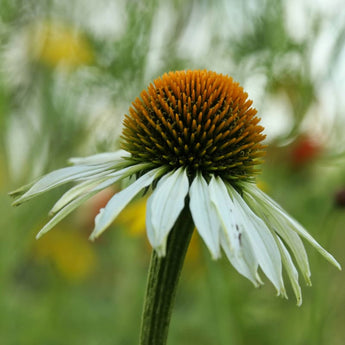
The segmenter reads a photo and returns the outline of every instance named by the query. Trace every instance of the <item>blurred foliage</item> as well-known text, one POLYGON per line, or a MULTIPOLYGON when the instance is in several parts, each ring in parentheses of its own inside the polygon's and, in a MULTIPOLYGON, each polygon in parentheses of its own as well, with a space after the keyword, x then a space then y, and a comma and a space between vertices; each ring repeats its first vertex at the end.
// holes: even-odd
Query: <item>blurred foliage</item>
MULTIPOLYGON (((87 238, 93 226, 93 217, 117 188, 96 197, 39 242, 33 239, 62 188, 17 209, 11 208, 8 191, 48 171, 63 166, 68 157, 116 149, 121 131, 121 120, 131 102, 152 79, 168 70, 205 68, 231 75, 245 87, 263 119, 269 147, 259 184, 302 223, 344 266, 345 218, 344 203, 338 203, 345 187, 345 101, 343 95, 345 76, 345 13, 340 1, 320 2, 298 1, 228 1, 88 0, 66 1, 0 0, 0 210, 0 345, 109 344, 132 344, 137 342, 150 248, 146 240, 144 225, 145 205, 136 201, 96 243, 88 243, 87 238)), ((292 299, 287 301, 276 298, 271 285, 256 290, 230 266, 225 259, 214 263, 196 235, 189 252, 179 289, 171 326, 169 344, 280 344, 284 345, 315 344, 342 345, 344 340, 344 275, 331 268, 309 248, 313 283, 313 288, 303 288, 304 304, 298 309, 292 299)))

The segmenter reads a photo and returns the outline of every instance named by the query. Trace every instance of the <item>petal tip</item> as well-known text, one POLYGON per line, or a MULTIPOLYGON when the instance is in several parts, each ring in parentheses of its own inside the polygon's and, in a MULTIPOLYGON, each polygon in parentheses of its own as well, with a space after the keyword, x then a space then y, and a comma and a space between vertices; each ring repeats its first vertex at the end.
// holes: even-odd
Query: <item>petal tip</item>
POLYGON ((221 255, 220 250, 215 252, 213 251, 211 251, 211 256, 212 260, 216 260, 215 261, 221 258, 221 255))
POLYGON ((93 242, 99 237, 99 234, 97 234, 94 232, 92 232, 89 237, 89 240, 93 242))
POLYGON ((278 290, 277 288, 277 295, 275 296, 281 296, 283 298, 288 299, 288 297, 285 289, 282 285, 278 290))
POLYGON ((36 240, 38 240, 45 234, 41 232, 43 231, 39 231, 35 237, 36 240))
POLYGON ((8 192, 7 195, 12 198, 14 198, 19 194, 15 191, 10 191, 12 192, 8 192))
POLYGON ((304 278, 307 286, 312 286, 311 278, 311 274, 309 272, 306 274, 304 274, 304 278))
POLYGON ((251 281, 253 284, 255 288, 260 288, 261 286, 262 284, 263 286, 263 282, 261 281, 256 280, 255 282, 255 280, 251 280, 251 281))
POLYGON ((342 271, 342 268, 340 264, 339 264, 336 260, 334 264, 337 269, 338 267, 338 270, 342 271))

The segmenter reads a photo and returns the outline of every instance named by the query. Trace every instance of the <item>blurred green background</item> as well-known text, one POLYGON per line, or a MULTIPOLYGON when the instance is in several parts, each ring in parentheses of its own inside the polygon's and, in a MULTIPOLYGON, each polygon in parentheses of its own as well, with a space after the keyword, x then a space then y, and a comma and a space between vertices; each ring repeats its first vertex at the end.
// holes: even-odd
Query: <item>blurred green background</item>
MULTIPOLYGON (((165 72, 178 69, 208 69, 230 75, 242 85, 252 99, 266 129, 268 152, 258 184, 304 225, 311 233, 345 267, 345 217, 345 12, 342 1, 276 0, 258 1, 112 0, 0 0, 0 330, 0 345, 79 345, 137 344, 146 277, 151 250, 146 239, 144 223, 145 204, 137 200, 96 243, 88 242, 95 214, 116 190, 116 186, 97 196, 37 242, 34 236, 48 218, 48 212, 64 187, 17 208, 11 207, 7 192, 51 170, 64 166, 68 158, 115 150, 118 146, 122 118, 135 98, 153 79, 165 72)), ((283 345, 312 344, 343 345, 345 340, 345 275, 329 265, 309 247, 313 287, 302 285, 304 301, 302 307, 297 308, 291 289, 287 286, 290 300, 275 297, 274 289, 269 283, 257 290, 235 271, 225 258, 213 263, 201 240, 196 235, 191 245, 179 287, 168 344, 173 345, 278 344, 283 345)))

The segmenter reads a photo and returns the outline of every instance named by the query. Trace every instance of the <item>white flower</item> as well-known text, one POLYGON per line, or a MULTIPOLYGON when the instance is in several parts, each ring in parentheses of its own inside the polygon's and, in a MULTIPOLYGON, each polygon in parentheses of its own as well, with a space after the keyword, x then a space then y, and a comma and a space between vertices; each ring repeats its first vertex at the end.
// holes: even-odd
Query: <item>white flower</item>
POLYGON ((158 182, 147 202, 146 222, 148 239, 159 256, 164 256, 168 235, 184 206, 188 201, 190 211, 197 229, 211 253, 212 257, 216 259, 220 257, 222 248, 231 263, 238 272, 250 280, 256 286, 263 284, 258 271, 259 267, 275 287, 278 293, 286 297, 282 274, 282 266, 286 269, 297 299, 298 306, 302 303, 302 299, 297 270, 290 255, 291 251, 306 282, 310 285, 310 272, 308 258, 300 235, 319 251, 327 260, 340 269, 339 263, 324 249, 311 236, 296 220, 292 218, 277 204, 251 182, 241 182, 241 196, 231 184, 223 181, 220 177, 212 176, 208 183, 200 173, 190 182, 185 169, 181 168, 169 172, 164 168, 149 169, 142 163, 126 167, 126 159, 131 156, 128 152, 121 150, 111 153, 104 153, 84 158, 74 158, 70 160, 73 165, 47 174, 34 183, 11 193, 14 196, 20 196, 13 204, 18 205, 61 184, 74 181, 76 185, 70 189, 56 202, 51 211, 54 216, 38 233, 37 239, 51 229, 60 221, 94 194, 123 179, 134 175, 144 173, 120 192, 114 195, 96 217, 94 229, 90 237, 93 240, 109 227, 118 215, 134 197, 147 188, 158 182))
POLYGON ((294 290, 298 305, 302 304, 302 299, 297 270, 290 254, 291 252, 305 280, 310 285, 310 272, 308 258, 300 236, 316 248, 326 259, 340 269, 338 262, 312 238, 310 234, 295 220, 285 213, 283 209, 255 186, 253 177, 258 171, 256 167, 264 153, 262 126, 258 125, 260 120, 242 88, 229 77, 209 71, 179 71, 166 74, 154 81, 132 104, 124 120, 121 147, 126 150, 110 153, 105 153, 85 158, 75 158, 71 160, 73 166, 50 173, 33 184, 11 193, 19 197, 14 204, 19 204, 54 187, 67 182, 75 181, 79 183, 64 194, 54 206, 51 212, 54 216, 46 226, 39 232, 38 237, 48 231, 58 222, 94 194, 120 180, 133 176, 134 181, 114 196, 95 218, 95 227, 90 237, 93 241, 109 226, 130 201, 140 193, 151 188, 152 193, 147 202, 146 221, 148 239, 159 257, 165 256, 168 237, 182 210, 188 208, 197 229, 214 259, 219 258, 222 250, 237 271, 257 286, 263 283, 259 275, 259 267, 275 287, 278 294, 286 297, 281 268, 286 269, 294 290))

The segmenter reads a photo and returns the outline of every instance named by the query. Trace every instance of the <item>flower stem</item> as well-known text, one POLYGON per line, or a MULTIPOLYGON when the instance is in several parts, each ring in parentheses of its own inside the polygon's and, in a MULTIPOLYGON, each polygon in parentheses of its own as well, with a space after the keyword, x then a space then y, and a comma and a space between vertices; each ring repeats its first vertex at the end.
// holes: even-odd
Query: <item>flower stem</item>
POLYGON ((167 336, 177 287, 184 260, 194 227, 193 221, 188 206, 185 206, 169 235, 167 243, 166 253, 166 257, 159 257, 154 250, 152 254, 149 271, 143 312, 139 345, 165 345, 167 340, 167 336))

